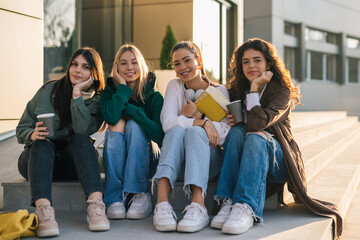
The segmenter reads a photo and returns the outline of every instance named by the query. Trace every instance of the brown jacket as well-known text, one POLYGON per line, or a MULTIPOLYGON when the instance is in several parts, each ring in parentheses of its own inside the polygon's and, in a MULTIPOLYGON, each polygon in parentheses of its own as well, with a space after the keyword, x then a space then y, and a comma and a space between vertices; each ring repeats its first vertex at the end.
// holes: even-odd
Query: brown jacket
POLYGON ((309 210, 319 215, 324 216, 331 217, 333 220, 334 239, 338 239, 342 232, 342 219, 338 210, 334 204, 327 202, 311 198, 307 193, 307 187, 303 161, 301 153, 292 133, 290 121, 291 105, 289 89, 274 81, 270 81, 267 85, 261 98, 260 101, 261 106, 254 106, 251 110, 246 112, 247 118, 247 125, 248 131, 255 132, 253 131, 265 130, 274 135, 275 139, 278 141, 282 148, 285 160, 290 176, 289 187, 289 191, 296 195, 295 199, 305 204, 309 210))

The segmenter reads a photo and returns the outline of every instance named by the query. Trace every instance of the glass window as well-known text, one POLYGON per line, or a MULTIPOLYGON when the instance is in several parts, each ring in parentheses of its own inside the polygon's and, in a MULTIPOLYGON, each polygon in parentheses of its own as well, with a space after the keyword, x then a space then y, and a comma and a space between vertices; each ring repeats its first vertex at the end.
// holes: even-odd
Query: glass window
POLYGON ((323 78, 323 54, 318 52, 310 52, 310 69, 311 73, 310 78, 314 80, 322 80, 323 78))
POLYGON ((284 27, 284 33, 292 36, 295 36, 295 25, 293 23, 287 22, 285 20, 284 27))
POLYGON ((205 70, 207 75, 212 81, 224 83, 226 82, 227 71, 230 56, 233 50, 234 44, 234 29, 233 21, 234 17, 233 12, 234 8, 227 2, 221 2, 213 0, 204 0, 202 1, 194 1, 193 22, 193 41, 198 45, 202 52, 205 70))
POLYGON ((337 44, 337 35, 333 33, 323 31, 310 28, 305 28, 305 40, 308 40, 322 42, 326 43, 325 42, 333 44, 337 44))
POLYGON ((194 15, 193 13, 194 20, 194 28, 193 32, 194 42, 198 45, 202 52, 204 64, 207 76, 212 80, 219 81, 220 77, 220 68, 219 64, 220 54, 220 40, 219 36, 221 36, 220 31, 220 3, 210 0, 206 0, 206 3, 201 1, 194 1, 194 15), (197 4, 201 4, 198 7, 197 4), (212 31, 208 31, 209 28, 212 31))
POLYGON ((305 39, 308 40, 324 42, 326 41, 326 36, 325 32, 319 31, 320 30, 315 30, 310 28, 306 28, 305 31, 305 39))
POLYGON ((295 59, 296 49, 294 48, 289 47, 285 47, 284 50, 284 62, 288 70, 289 70, 292 77, 295 78, 296 74, 295 71, 295 59))
POLYGON ((337 44, 337 35, 332 33, 328 33, 330 32, 326 33, 326 42, 334 44, 337 44))
POLYGON ((44 46, 44 82, 62 77, 67 67, 68 62, 72 54, 78 47, 78 39, 76 15, 77 14, 76 7, 76 0, 44 0, 44 40, 43 42, 44 46))
POLYGON ((346 41, 347 48, 354 49, 360 48, 360 41, 359 39, 347 37, 347 43, 346 41))
POLYGON ((326 55, 326 80, 333 81, 337 80, 336 79, 336 56, 334 55, 326 55))
POLYGON ((348 68, 349 70, 348 75, 349 77, 348 82, 351 83, 358 83, 358 70, 359 72, 358 65, 358 60, 354 58, 348 58, 348 68))

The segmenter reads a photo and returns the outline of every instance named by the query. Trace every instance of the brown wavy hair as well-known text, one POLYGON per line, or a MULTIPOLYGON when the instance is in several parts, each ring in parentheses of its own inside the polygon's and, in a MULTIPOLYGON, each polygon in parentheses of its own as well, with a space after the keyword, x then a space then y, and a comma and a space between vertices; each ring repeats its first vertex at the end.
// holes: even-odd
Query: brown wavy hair
POLYGON ((274 45, 262 39, 256 38, 252 38, 243 43, 243 44, 234 50, 230 63, 230 73, 231 77, 228 85, 229 93, 231 100, 241 99, 242 101, 245 100, 246 96, 250 89, 250 82, 245 76, 243 72, 242 63, 242 59, 245 51, 249 49, 253 49, 262 53, 266 59, 267 65, 269 69, 273 74, 271 81, 277 81, 283 86, 290 90, 290 97, 292 104, 292 108, 294 108, 296 104, 301 105, 300 101, 301 97, 300 89, 295 85, 294 81, 291 76, 289 71, 286 67, 281 57, 278 55, 274 45))

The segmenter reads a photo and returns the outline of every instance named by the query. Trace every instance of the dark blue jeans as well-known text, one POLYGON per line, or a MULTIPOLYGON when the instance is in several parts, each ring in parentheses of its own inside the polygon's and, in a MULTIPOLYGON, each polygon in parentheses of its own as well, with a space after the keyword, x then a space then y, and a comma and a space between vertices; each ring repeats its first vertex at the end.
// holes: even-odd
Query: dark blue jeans
POLYGON ((277 140, 271 137, 271 140, 268 140, 258 134, 247 132, 246 126, 239 125, 231 128, 225 140, 223 153, 224 157, 223 163, 215 195, 215 199, 227 198, 232 200, 233 204, 238 203, 247 203, 253 210, 257 217, 262 216, 265 201, 266 189, 266 185, 267 181, 274 183, 285 183, 290 179, 284 159, 281 147, 277 140))
POLYGON ((95 149, 89 136, 85 134, 76 134, 66 141, 58 140, 51 141, 49 140, 35 140, 30 146, 26 147, 20 156, 18 162, 18 169, 21 175, 30 182, 31 198, 31 205, 34 206, 36 200, 43 198, 47 198, 52 204, 51 189, 53 180, 79 180, 84 191, 86 198, 93 192, 103 192, 99 166, 95 149))

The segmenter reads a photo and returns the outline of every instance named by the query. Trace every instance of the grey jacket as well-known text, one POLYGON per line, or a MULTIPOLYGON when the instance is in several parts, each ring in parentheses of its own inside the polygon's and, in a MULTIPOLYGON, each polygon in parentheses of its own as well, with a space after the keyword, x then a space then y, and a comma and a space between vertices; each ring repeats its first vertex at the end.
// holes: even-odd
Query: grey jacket
POLYGON ((56 81, 52 81, 44 84, 37 92, 33 98, 29 101, 25 109, 16 129, 16 136, 19 143, 28 145, 32 142, 29 138, 32 132, 34 131, 37 120, 37 115, 45 113, 55 113, 54 122, 54 126, 56 130, 54 136, 49 140, 64 140, 72 135, 77 133, 90 135, 96 132, 100 127, 103 121, 101 117, 98 101, 100 97, 97 93, 89 99, 84 101, 82 96, 71 101, 71 124, 60 130, 58 129, 59 125, 60 117, 56 114, 52 104, 53 96, 51 96, 52 89, 54 88, 56 81))

